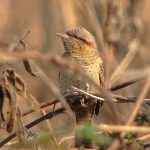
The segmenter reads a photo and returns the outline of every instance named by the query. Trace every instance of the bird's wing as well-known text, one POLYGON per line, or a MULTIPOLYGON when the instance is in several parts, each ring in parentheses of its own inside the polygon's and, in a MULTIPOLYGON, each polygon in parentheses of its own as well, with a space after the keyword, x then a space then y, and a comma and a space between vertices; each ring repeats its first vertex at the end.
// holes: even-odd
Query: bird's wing
MULTIPOLYGON (((103 64, 100 65, 99 78, 100 84, 101 86, 105 86, 104 70, 103 65, 103 64)), ((100 108, 102 107, 103 103, 102 101, 97 100, 97 103, 95 107, 95 114, 98 115, 99 113, 100 108)))
POLYGON ((103 64, 101 64, 100 67, 99 76, 100 84, 101 86, 105 86, 105 84, 104 71, 103 64))

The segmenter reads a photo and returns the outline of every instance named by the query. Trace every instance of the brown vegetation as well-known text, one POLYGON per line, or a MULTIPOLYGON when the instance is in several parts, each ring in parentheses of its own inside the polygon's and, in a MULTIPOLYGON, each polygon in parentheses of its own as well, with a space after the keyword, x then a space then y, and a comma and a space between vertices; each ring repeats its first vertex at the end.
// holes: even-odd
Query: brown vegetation
POLYGON ((150 37, 149 15, 150 2, 147 0, 79 0, 42 0, 44 1, 34 0, 28 1, 24 0, 20 1, 16 0, 11 1, 1 0, 0 7, 0 15, 1 19, 0 30, 0 61, 1 65, 0 88, 0 145, 1 149, 24 149, 72 149, 74 138, 74 131, 94 142, 94 149, 101 149, 113 150, 122 149, 147 149, 150 145, 150 127, 150 111, 149 113, 150 96, 149 92, 150 86, 150 70, 149 66, 150 62, 150 55, 149 51, 150 45, 149 41, 150 37), (81 26, 89 30, 95 36, 99 50, 103 60, 105 72, 106 84, 106 88, 100 87, 90 79, 88 75, 84 73, 82 69, 75 64, 67 59, 61 57, 63 48, 61 42, 54 33, 62 32, 78 26, 81 26), (85 124, 75 127, 73 114, 65 100, 66 97, 73 97, 77 94, 82 96, 84 95, 104 101, 104 105, 100 111, 99 115, 93 119, 95 123, 93 125, 85 124), (58 72, 60 68, 77 73, 84 77, 89 79, 90 83, 95 85, 99 92, 95 95, 90 94, 82 90, 75 87, 71 87, 71 91, 61 94, 58 83, 58 72))

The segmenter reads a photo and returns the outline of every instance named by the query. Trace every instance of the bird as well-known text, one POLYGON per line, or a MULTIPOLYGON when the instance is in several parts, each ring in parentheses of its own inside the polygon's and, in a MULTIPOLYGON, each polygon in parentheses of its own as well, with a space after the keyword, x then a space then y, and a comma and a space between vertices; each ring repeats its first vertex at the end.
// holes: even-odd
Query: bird
MULTIPOLYGON (((65 51, 63 55, 63 57, 64 57, 74 62, 81 67, 84 72, 88 74, 91 79, 101 86, 104 86, 105 83, 104 74, 103 62, 96 44, 96 41, 93 35, 86 29, 82 27, 77 27, 62 33, 55 33, 60 37, 61 37, 64 47, 65 51)), ((91 122, 92 118, 94 114, 98 115, 100 107, 102 106, 102 102, 95 99, 87 98, 86 96, 81 98, 77 97, 71 99, 67 99, 67 101, 75 114, 77 124, 83 122, 91 122)), ((71 71, 69 72, 63 69, 61 69, 59 73, 59 83, 61 92, 63 93, 68 90, 72 86, 83 90, 89 93, 94 94, 96 93, 96 88, 92 85, 88 83, 88 80, 83 77, 79 74, 73 74, 71 71)), ((77 147, 82 145, 84 143, 78 141, 76 144, 77 147)), ((89 147, 88 145, 87 148, 89 147)))

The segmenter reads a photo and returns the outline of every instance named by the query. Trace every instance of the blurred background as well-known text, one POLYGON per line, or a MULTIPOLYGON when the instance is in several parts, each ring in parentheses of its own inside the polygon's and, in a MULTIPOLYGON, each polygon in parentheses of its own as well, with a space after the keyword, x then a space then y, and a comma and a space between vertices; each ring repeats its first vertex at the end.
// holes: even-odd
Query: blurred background
MULTIPOLYGON (((28 50, 36 50, 45 53, 47 52, 62 55, 64 49, 61 40, 57 37, 55 33, 59 32, 63 33, 67 30, 80 26, 86 28, 93 34, 96 39, 98 48, 103 59, 105 71, 105 76, 108 87, 124 81, 136 78, 149 70, 150 60, 150 14, 150 0, 29 0, 0 0, 0 40, 9 43, 13 42, 17 38, 23 35, 26 31, 30 30, 31 32, 26 39, 28 50), (129 60, 127 65, 121 74, 120 73, 117 77, 112 75, 120 64, 129 53, 129 60)), ((50 100, 55 98, 45 84, 38 78, 32 76, 26 72, 22 63, 17 63, 12 64, 16 71, 25 81, 28 92, 33 94, 39 102, 50 100)), ((95 122, 114 123, 122 123, 130 113, 134 105, 132 104, 115 104, 113 105, 105 104, 95 122), (119 119, 114 121, 115 116, 113 112, 115 107, 116 114, 119 119)), ((54 65, 46 61, 37 61, 38 64, 55 83, 58 87, 58 73, 59 69, 54 65)), ((140 93, 145 83, 144 81, 141 82, 116 92, 118 94, 126 96, 139 96, 140 93)), ((64 117, 60 116, 52 121, 56 124, 60 124, 69 118, 64 115, 64 117)), ((20 105, 24 110, 30 106, 21 104, 20 105)), ((1 44, 0 49, 4 51, 8 49, 1 44)), ((150 97, 149 93, 146 97, 150 97)))

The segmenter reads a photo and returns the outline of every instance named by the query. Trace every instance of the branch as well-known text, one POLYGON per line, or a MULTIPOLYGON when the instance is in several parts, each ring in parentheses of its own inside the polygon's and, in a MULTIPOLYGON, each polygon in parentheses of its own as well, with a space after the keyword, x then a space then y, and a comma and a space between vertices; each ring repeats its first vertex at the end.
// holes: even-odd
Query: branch
MULTIPOLYGON (((138 98, 134 96, 127 97, 118 95, 112 95, 112 99, 109 99, 113 102, 122 103, 130 103, 128 102, 135 103, 136 102, 138 98)), ((74 90, 72 91, 76 92, 76 94, 81 94, 92 98, 102 101, 107 102, 110 100, 105 99, 89 93, 84 91, 84 90, 79 89, 73 86, 72 85, 71 90, 74 90)), ((142 101, 148 104, 150 104, 150 99, 145 99, 142 101)), ((71 93, 70 96, 72 95, 71 93)))
POLYGON ((137 114, 138 113, 141 106, 145 97, 149 90, 150 86, 150 76, 147 80, 147 82, 146 82, 144 87, 143 88, 139 97, 136 102, 135 106, 132 112, 127 121, 126 125, 131 125, 133 122, 137 114))
POLYGON ((111 91, 115 91, 119 90, 128 86, 136 83, 142 81, 148 77, 149 76, 145 76, 141 78, 140 78, 127 81, 119 84, 111 87, 111 88, 108 89, 111 91))
MULTIPOLYGON (((64 108, 60 108, 52 112, 49 112, 45 115, 41 117, 40 117, 37 119, 26 125, 25 128, 29 129, 30 128, 34 126, 47 119, 50 119, 56 116, 57 115, 58 115, 65 111, 65 109, 64 108)), ((0 141, 0 148, 15 137, 16 135, 16 133, 13 133, 4 139, 0 141)))
MULTIPOLYGON (((136 102, 138 99, 138 97, 132 96, 129 97, 117 95, 113 95, 113 98, 117 100, 117 103, 127 103, 131 102, 132 103, 136 103, 136 102)), ((150 105, 150 99, 143 99, 143 102, 150 105)))
POLYGON ((116 133, 120 132, 124 132, 139 133, 149 133, 150 132, 150 128, 149 127, 137 126, 133 126, 119 125, 111 125, 105 124, 101 124, 97 126, 97 129, 108 132, 116 132, 116 133))
POLYGON ((66 71, 71 70, 73 73, 74 74, 78 73, 79 74, 88 80, 89 84, 93 85, 104 98, 107 97, 107 99, 111 98, 111 94, 108 90, 103 87, 101 87, 94 81, 91 78, 86 72, 84 72, 82 68, 76 63, 68 59, 55 54, 48 53, 42 54, 42 53, 38 51, 22 52, 15 52, 11 53, 7 52, 2 52, 1 50, 0 55, 0 62, 6 59, 9 61, 15 60, 13 61, 28 59, 28 58, 35 59, 47 60, 51 62, 56 65, 56 67, 60 68, 64 68, 66 71))
MULTIPOLYGON (((72 87, 76 92, 77 93, 64 94, 64 98, 70 98, 74 96, 74 94, 77 94, 75 95, 79 94, 86 95, 92 98, 100 100, 106 102, 106 100, 102 98, 88 93, 82 90, 75 87, 72 87)), ((136 102, 138 98, 134 96, 127 97, 118 95, 113 95, 114 100, 112 101, 119 103, 134 103, 136 102)), ((50 100, 46 102, 44 102, 40 104, 40 108, 44 108, 49 106, 54 105, 60 102, 59 101, 58 99, 54 99, 56 100, 51 101, 53 100, 50 100)), ((31 113, 35 112, 35 110, 31 108, 29 109, 28 109, 22 113, 22 116, 25 116, 31 113)), ((143 102, 150 105, 150 99, 144 99, 143 102)))
MULTIPOLYGON (((63 67, 67 69, 71 70, 75 73, 77 73, 77 72, 84 76, 84 77, 89 79, 91 83, 95 85, 98 88, 97 84, 93 83, 89 77, 87 77, 80 67, 75 64, 76 63, 71 62, 67 59, 55 54, 48 53, 42 54, 41 52, 37 51, 32 51, 32 50, 29 52, 15 52, 11 53, 7 52, 0 52, 0 62, 3 62, 6 58, 9 61, 13 61, 31 58, 32 59, 39 59, 51 61, 53 63, 57 66, 59 67, 63 67)), ((110 86, 109 90, 114 91, 124 88, 130 85, 141 81, 147 78, 148 75, 145 76, 137 79, 133 79, 122 83, 111 87, 110 86)), ((108 95, 104 89, 100 89, 103 91, 105 91, 103 95, 108 95)))
MULTIPOLYGON (((44 108, 57 103, 60 101, 56 99, 52 101, 51 100, 47 102, 44 102, 40 104, 40 108, 44 108)), ((25 116, 31 113, 35 112, 35 109, 29 108, 31 109, 27 109, 24 113, 23 111, 22 116, 25 116)))
POLYGON ((129 48, 128 52, 120 64, 111 76, 109 81, 109 85, 113 85, 119 78, 126 69, 132 60, 139 49, 138 49, 140 45, 141 41, 139 38, 136 38, 132 40, 128 46, 128 50, 129 48))
MULTIPOLYGON (((71 89, 74 91, 79 92, 77 93, 82 94, 90 97, 101 101, 107 101, 109 100, 96 96, 84 91, 84 90, 79 89, 73 86, 71 86, 71 89)), ((111 99, 110 100, 114 102, 117 100, 111 99)))

